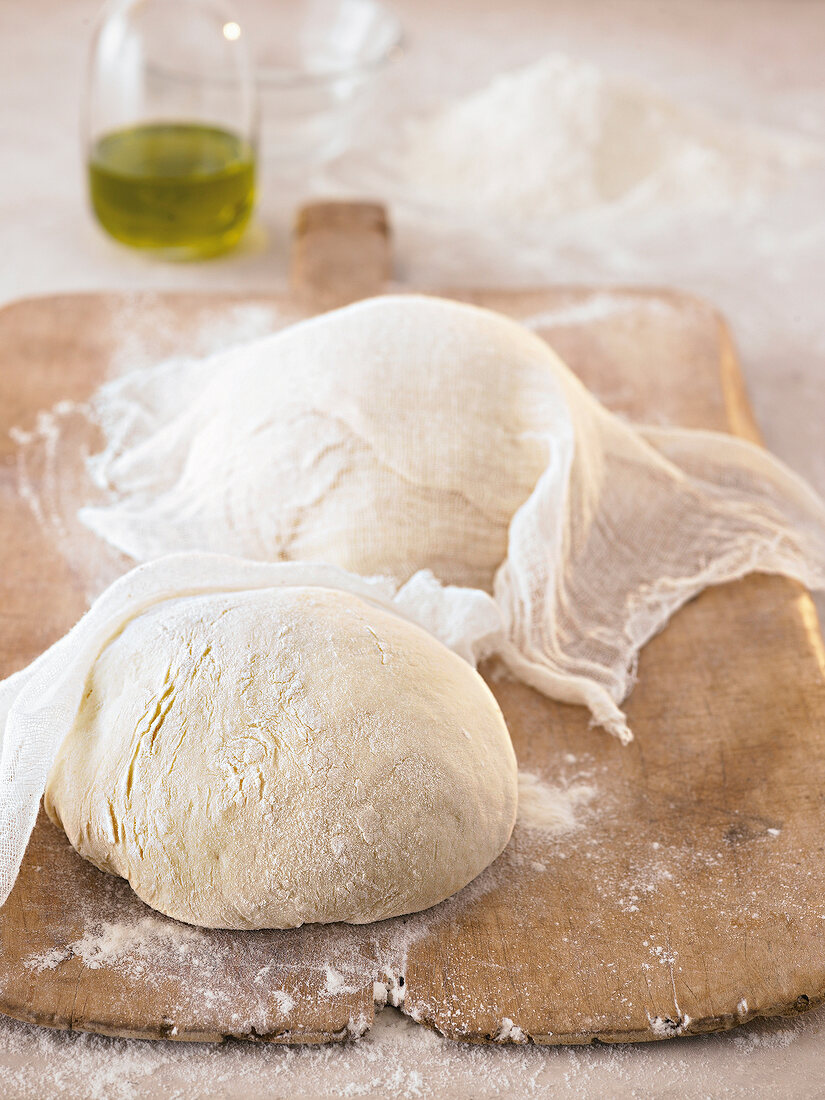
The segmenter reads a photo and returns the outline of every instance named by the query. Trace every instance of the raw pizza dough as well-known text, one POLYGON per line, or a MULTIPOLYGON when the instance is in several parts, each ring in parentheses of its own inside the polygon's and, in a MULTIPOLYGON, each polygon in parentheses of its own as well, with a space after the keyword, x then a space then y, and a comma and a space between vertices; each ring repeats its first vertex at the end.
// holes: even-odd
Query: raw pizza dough
POLYGON ((93 663, 73 728, 60 747, 44 793, 46 809, 80 854, 104 870, 125 877, 143 901, 171 917, 209 927, 248 929, 337 921, 361 923, 425 909, 459 890, 502 852, 514 825, 517 796, 517 766, 504 720, 488 687, 468 664, 415 624, 347 592, 308 586, 188 596, 159 603, 125 624, 93 663))

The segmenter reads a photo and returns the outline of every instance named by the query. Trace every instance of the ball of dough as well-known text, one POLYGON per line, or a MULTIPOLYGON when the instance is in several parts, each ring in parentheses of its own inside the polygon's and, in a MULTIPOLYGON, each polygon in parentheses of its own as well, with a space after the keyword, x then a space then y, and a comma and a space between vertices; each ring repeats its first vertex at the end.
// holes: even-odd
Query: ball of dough
POLYGON ((297 587, 179 598, 163 603, 134 619, 107 644, 89 673, 79 714, 52 767, 45 795, 46 809, 80 854, 105 871, 125 877, 145 903, 174 918, 201 926, 243 929, 297 926, 306 922, 367 922, 421 910, 460 890, 503 850, 514 824, 517 796, 516 762, 504 720, 488 687, 469 665, 420 628, 351 594, 324 588, 297 587))

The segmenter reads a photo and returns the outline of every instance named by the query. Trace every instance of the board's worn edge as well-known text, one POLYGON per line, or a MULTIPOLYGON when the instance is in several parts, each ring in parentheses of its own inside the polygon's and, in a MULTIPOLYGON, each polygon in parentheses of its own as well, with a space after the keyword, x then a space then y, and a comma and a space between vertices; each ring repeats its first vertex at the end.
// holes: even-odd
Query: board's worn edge
POLYGON ((519 1027, 523 1039, 505 1038, 483 1031, 446 1031, 440 1027, 433 1017, 418 1009, 407 1010, 402 1003, 399 1010, 412 1021, 451 1041, 480 1045, 523 1046, 584 1046, 600 1043, 613 1045, 650 1043, 678 1039, 698 1038, 712 1034, 724 1033, 763 1019, 793 1019, 825 1005, 825 973, 817 992, 813 994, 801 993, 793 1003, 778 1002, 767 1007, 698 1018, 680 1016, 674 1017, 651 1017, 649 1028, 605 1031, 590 1029, 577 1032, 536 1034, 519 1027))
POLYGON ((188 1030, 181 1032, 177 1026, 171 1023, 144 1029, 121 1027, 114 1028, 105 1022, 99 1023, 92 1020, 62 1022, 65 1018, 38 1012, 29 1012, 11 1006, 0 997, 0 1014, 24 1024, 62 1031, 100 1035, 110 1038, 123 1038, 147 1041, 198 1042, 220 1044, 231 1040, 278 1045, 312 1046, 358 1040, 370 1030, 374 1022, 375 1011, 361 1030, 346 1026, 336 1031, 318 1030, 273 1029, 269 1032, 248 1031, 188 1030))
POLYGON ((613 1045, 656 1042, 679 1038, 687 1039, 727 1032, 761 1019, 795 1018, 821 1007, 825 1002, 825 978, 820 992, 812 995, 801 993, 792 1004, 779 1003, 765 1008, 701 1018, 661 1018, 661 1031, 651 1028, 607 1031, 589 1030, 572 1033, 554 1033, 538 1034, 522 1031, 524 1039, 502 1038, 487 1032, 464 1031, 451 1033, 440 1028, 434 1018, 417 1009, 406 1009, 405 1005, 374 1007, 369 1019, 363 1018, 363 1025, 356 1029, 348 1025, 336 1031, 277 1029, 267 1032, 249 1031, 181 1030, 171 1022, 160 1027, 140 1029, 111 1026, 91 1020, 65 1022, 55 1014, 26 1011, 0 998, 0 1013, 21 1023, 51 1029, 145 1041, 197 1042, 221 1044, 229 1040, 277 1045, 311 1046, 358 1041, 371 1030, 379 1013, 394 1007, 411 1021, 450 1041, 476 1045, 521 1046, 585 1046, 600 1043, 613 1045))

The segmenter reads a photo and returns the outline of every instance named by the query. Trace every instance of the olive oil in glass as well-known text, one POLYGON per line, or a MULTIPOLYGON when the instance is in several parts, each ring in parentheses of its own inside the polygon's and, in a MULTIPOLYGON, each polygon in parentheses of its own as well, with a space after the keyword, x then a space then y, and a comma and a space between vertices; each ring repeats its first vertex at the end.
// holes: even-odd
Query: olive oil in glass
POLYGON ((255 200, 257 109, 255 82, 244 33, 225 0, 108 0, 99 19, 90 55, 84 111, 85 148, 91 206, 101 226, 118 241, 172 258, 197 258, 225 252, 239 241, 249 220, 255 200))
POLYGON ((209 256, 228 250, 238 242, 249 220, 254 203, 255 185, 255 158, 252 146, 244 138, 223 128, 192 123, 149 123, 118 130, 100 137, 90 151, 89 182, 92 206, 100 223, 113 237, 129 245, 191 256, 209 256))

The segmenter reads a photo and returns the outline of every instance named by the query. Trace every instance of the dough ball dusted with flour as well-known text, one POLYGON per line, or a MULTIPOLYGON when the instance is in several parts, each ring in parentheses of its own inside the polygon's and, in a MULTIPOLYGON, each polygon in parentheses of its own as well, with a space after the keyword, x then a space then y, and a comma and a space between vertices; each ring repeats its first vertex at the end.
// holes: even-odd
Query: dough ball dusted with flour
POLYGON ((292 587, 183 597, 164 601, 132 619, 104 648, 91 668, 74 726, 63 742, 49 776, 44 805, 80 854, 104 870, 125 877, 143 901, 167 915, 197 925, 232 928, 292 927, 307 922, 367 922, 424 909, 458 891, 498 855, 509 840, 516 813, 516 762, 503 718, 487 686, 469 665, 416 625, 351 593, 316 587, 292 587))

